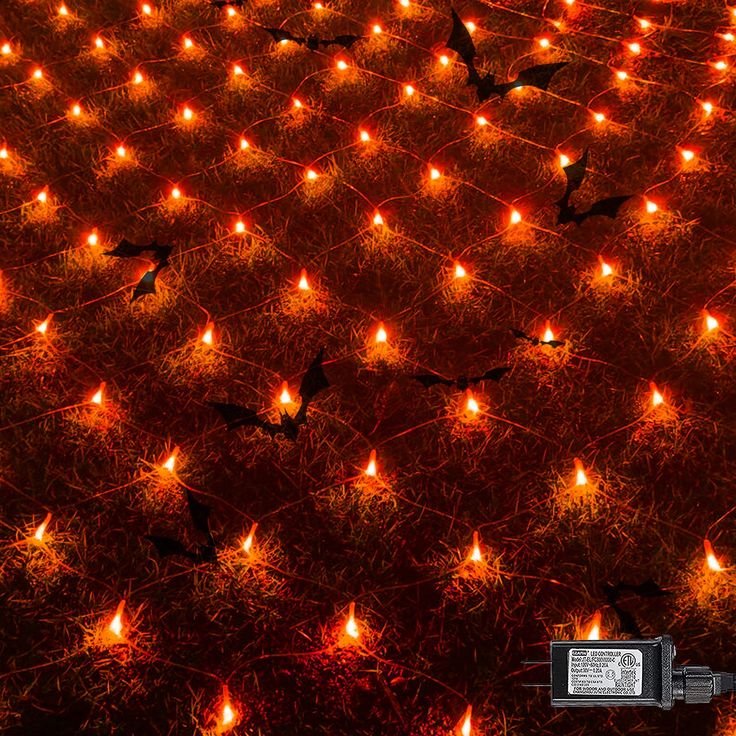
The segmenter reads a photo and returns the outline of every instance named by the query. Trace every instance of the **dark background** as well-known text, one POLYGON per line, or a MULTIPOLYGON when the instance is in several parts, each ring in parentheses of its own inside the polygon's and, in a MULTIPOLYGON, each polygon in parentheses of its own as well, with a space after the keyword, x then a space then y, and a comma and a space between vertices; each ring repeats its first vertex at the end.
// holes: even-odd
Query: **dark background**
POLYGON ((457 3, 462 18, 477 23, 478 66, 507 79, 531 64, 570 59, 545 93, 527 88, 479 106, 455 54, 442 48, 451 28, 446 3, 331 1, 319 12, 305 2, 246 2, 233 18, 202 1, 152 2, 156 12, 143 19, 134 0, 70 0, 66 18, 47 0, 9 0, 3 4, 0 34, 14 52, 0 57, 0 136, 9 153, 0 163, 0 477, 4 542, 0 594, 2 682, 0 725, 11 734, 191 734, 214 727, 226 683, 242 734, 449 734, 471 703, 474 729, 483 734, 729 734, 735 729, 732 700, 674 710, 552 711, 545 691, 524 689, 523 659, 545 659, 549 639, 582 636, 599 610, 603 636, 626 636, 604 596, 604 583, 655 581, 672 594, 655 599, 622 598, 645 635, 672 634, 683 661, 734 669, 734 609, 734 342, 729 323, 734 297, 733 76, 710 65, 735 48, 715 35, 730 25, 722 3, 457 3), (321 345, 332 387, 319 396, 296 444, 248 429, 228 434, 205 400, 228 400, 273 412, 284 379, 296 395, 301 373, 321 345), (560 227, 552 204, 565 189, 558 153, 575 159, 590 146, 589 174, 575 202, 632 193, 619 217, 560 227), (194 545, 182 486, 210 505, 220 561, 195 567, 181 557, 158 562, 144 533, 173 534, 194 545), (149 263, 103 257, 120 238, 171 243, 175 250, 152 295, 130 305, 130 293, 149 263), (514 367, 501 383, 477 386, 482 415, 463 422, 464 395, 451 388, 422 389, 412 373, 477 374, 498 364, 514 367), (350 51, 277 45, 258 25, 283 25, 296 33, 366 33, 350 51), (100 635, 123 597, 126 645, 100 646, 100 635), (557 350, 515 341, 509 326, 540 336, 547 320, 565 345, 557 350), (337 647, 351 600, 361 627, 361 646, 337 647), (703 538, 711 538, 725 571, 704 572, 703 538), (53 514, 45 546, 27 542, 48 510, 53 514), (467 563, 473 531, 479 530, 485 563, 467 563), (251 560, 238 548, 254 520, 259 523, 251 560), (370 483, 361 474, 374 447, 381 476, 370 483), (175 478, 158 468, 174 447, 179 446, 175 478), (720 330, 703 335, 704 307, 720 320, 720 330), (588 486, 573 487, 576 456, 587 470, 588 486), (666 396, 665 406, 651 410, 651 380, 666 396), (214 320, 215 344, 207 349, 197 337, 214 320), (380 320, 387 326, 388 346, 371 344, 380 320), (599 278, 599 254, 616 268, 614 278, 599 278), (307 268, 313 292, 295 289, 301 268, 307 268), (644 52, 635 58, 622 43, 637 37, 644 52), (462 283, 452 278, 455 258, 469 271, 462 283), (677 146, 691 147, 698 157, 684 165, 677 146), (104 405, 86 403, 105 380, 104 405), (509 228, 510 206, 522 212, 525 222, 509 228), (53 312, 45 337, 33 328, 53 312), (634 16, 656 24, 644 36, 634 16), (627 68, 631 79, 619 82, 611 69, 627 68), (411 82, 418 92, 407 100, 401 85, 411 82), (180 117, 185 104, 196 114, 189 124, 180 117), (661 207, 647 215, 644 195, 661 207), (699 99, 717 106, 706 118, 699 99), (377 208, 386 227, 371 226, 377 208), (232 233, 240 217, 248 233, 232 233), (305 166, 321 175, 307 183, 305 166), (430 164, 444 175, 430 182, 430 164), (46 205, 34 198, 48 186, 46 205))

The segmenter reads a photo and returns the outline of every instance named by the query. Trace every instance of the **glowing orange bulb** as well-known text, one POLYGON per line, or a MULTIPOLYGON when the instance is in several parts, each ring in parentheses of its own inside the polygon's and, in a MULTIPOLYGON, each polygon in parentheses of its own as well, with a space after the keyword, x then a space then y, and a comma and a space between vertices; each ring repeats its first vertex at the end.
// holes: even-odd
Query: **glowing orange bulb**
POLYGON ((577 458, 574 459, 575 471, 575 486, 584 486, 588 484, 588 479, 583 465, 581 461, 577 458))
POLYGON ((355 619, 355 602, 351 602, 349 609, 349 612, 345 627, 346 634, 350 637, 357 640, 360 636, 360 632, 355 619))
POLYGON ((53 315, 49 314, 46 319, 39 323, 35 325, 35 329, 39 334, 45 335, 48 329, 51 320, 53 315))
POLYGON ((543 37, 538 39, 538 42, 539 46, 546 49, 550 46, 550 41, 547 37, 543 37))
POLYGON ((376 226, 383 226, 384 224, 384 220, 381 214, 377 211, 374 215, 373 220, 373 224, 376 226))
POLYGON ((233 17, 237 15, 237 11, 231 6, 230 5, 227 9, 227 14, 229 17, 233 17))
POLYGON ((236 76, 240 76, 244 74, 244 70, 243 69, 239 64, 235 64, 233 67, 233 75, 236 76))
POLYGON ((520 223, 522 221, 522 217, 521 213, 517 210, 512 208, 510 215, 510 223, 513 225, 520 223))
POLYGON ((235 223, 234 229, 237 234, 242 234, 246 232, 246 227, 244 222, 240 220, 235 223))
POLYGON ((659 208, 657 204, 656 203, 652 201, 647 199, 646 202, 646 209, 647 213, 652 214, 656 213, 657 212, 659 208))
POLYGON ((406 96, 410 97, 414 95, 415 93, 415 89, 412 85, 408 84, 404 86, 404 89, 406 96))
POLYGON ((315 10, 319 10, 323 9, 323 7, 322 3, 318 2, 315 2, 313 6, 315 10))
POLYGON ((234 712, 231 707, 229 703, 224 703, 222 711, 221 725, 226 726, 231 725, 235 718, 234 712))
POLYGON ((213 335, 214 327, 214 322, 208 322, 204 331, 201 336, 200 340, 204 345, 211 346, 214 341, 214 333, 213 335))
POLYGON ((246 150, 250 147, 250 142, 249 144, 248 140, 243 137, 243 138, 240 139, 240 147, 241 151, 245 151, 246 150))
POLYGON ((126 149, 123 145, 120 145, 116 147, 116 152, 119 158, 125 158, 127 154, 127 150, 126 149))
POLYGON ((455 262, 454 271, 454 277, 457 279, 461 279, 467 277, 467 272, 463 265, 458 262, 455 262))
POLYGON ((92 247, 97 246, 99 241, 99 237, 96 228, 87 236, 87 244, 92 247))
POLYGON ((375 340, 376 344, 382 344, 387 342, 388 336, 384 324, 380 322, 375 334, 375 340))
POLYGON ((477 401, 474 397, 470 389, 466 389, 466 411, 470 414, 475 415, 481 410, 477 401))
POLYGON ((483 116, 477 116, 475 120, 477 125, 481 127, 485 126, 488 124, 488 120, 483 116))
POLYGON ((48 197, 48 193, 46 189, 44 189, 39 192, 36 196, 37 201, 43 204, 47 203, 48 197))
POLYGON ((727 41, 729 42, 733 42, 736 38, 733 33, 729 32, 725 32, 727 33, 720 34, 722 39, 727 41))
POLYGON ((604 113, 600 112, 594 112, 593 115, 594 118, 597 123, 601 123, 605 121, 606 117, 604 113))
POLYGON ((380 25, 376 24, 374 24, 372 30, 373 33, 377 35, 382 33, 382 29, 380 25))
POLYGON ((168 458, 164 462, 162 465, 162 468, 173 474, 175 468, 177 457, 179 453, 179 448, 177 445, 172 451, 168 458))
POLYGON ((471 736, 472 732, 472 722, 471 718, 472 714, 472 706, 468 704, 465 713, 458 723, 455 731, 461 736, 471 736))
POLYGON ((602 618, 601 614, 598 610, 594 615, 592 619, 589 627, 585 636, 585 640, 600 640, 601 636, 601 626, 602 618))
POLYGON ((95 47, 98 49, 103 49, 105 45, 103 39, 99 36, 97 36, 94 41, 95 47))
POLYGON ((602 278, 606 278, 612 276, 614 272, 612 266, 605 261, 601 256, 599 256, 600 268, 602 278))
POLYGON ((362 142, 369 142, 371 139, 370 134, 365 130, 361 129, 359 133, 359 137, 362 142))
POLYGON ((695 158, 695 154, 692 150, 688 149, 681 149, 680 153, 682 158, 686 162, 690 162, 695 158))
POLYGON ((134 84, 138 85, 143 83, 144 79, 143 75, 140 71, 136 71, 133 76, 132 80, 134 84))
POLYGON ((187 121, 191 121, 194 117, 194 113, 192 109, 187 106, 183 109, 182 113, 182 117, 187 121))
POLYGON ((190 37, 184 36, 182 42, 185 49, 189 49, 193 48, 194 44, 194 43, 190 37))
POLYGON ((448 66, 449 64, 449 58, 445 55, 441 55, 438 60, 441 65, 444 66, 448 66))
POLYGON ((343 71, 347 70, 349 65, 348 64, 345 60, 340 59, 336 62, 336 66, 338 70, 343 71))
POLYGON ((559 162, 561 167, 563 168, 567 167, 570 163, 570 159, 567 155, 563 154, 559 154, 559 162))
POLYGON ((281 388, 281 392, 279 396, 279 400, 281 404, 290 404, 292 401, 292 397, 289 390, 288 382, 284 381, 281 388))
POLYGON ((34 77, 32 78, 39 80, 43 78, 43 70, 40 68, 36 68, 33 72, 32 76, 34 77))
POLYGON ((254 538, 258 524, 257 522, 254 522, 247 536, 242 545, 244 552, 250 554, 253 546, 254 538))
POLYGON ((713 66, 714 68, 720 71, 724 71, 728 69, 728 65, 726 61, 724 60, 719 60, 715 62, 714 61, 713 66))
POLYGON ((628 44, 628 48, 631 53, 637 55, 641 53, 641 45, 637 42, 632 42, 628 44))
POLYGON ((10 55, 12 52, 12 48, 10 44, 8 43, 4 43, 0 49, 0 52, 4 55, 10 55))
POLYGON ((399 0, 399 4, 403 7, 408 8, 410 5, 410 0, 399 0))
POLYGON ((617 70, 615 73, 618 79, 622 81, 626 80, 628 77, 628 73, 624 70, 617 70))
POLYGON ((652 407, 655 408, 661 405, 666 401, 663 395, 658 389, 655 383, 650 381, 651 403, 652 407))
POLYGON ((58 14, 61 16, 68 16, 69 12, 67 8, 64 4, 63 4, 59 6, 58 10, 58 14))
POLYGON ((555 335, 551 327, 549 322, 547 322, 545 328, 542 338, 543 342, 549 342, 555 340, 555 335))
POLYGON ((318 173, 311 168, 307 170, 305 175, 307 180, 313 181, 317 179, 319 175, 318 174, 318 173))
POLYGON ((125 605, 125 599, 121 600, 111 621, 108 626, 108 631, 112 633, 117 638, 122 639, 123 624, 122 620, 122 616, 125 605))
POLYGON ((721 572, 723 569, 718 559, 715 554, 711 542, 705 538, 704 542, 704 546, 706 558, 706 562, 709 569, 714 572, 721 572))
POLYGON ((377 473, 376 450, 372 449, 369 456, 369 461, 364 472, 366 476, 372 477, 376 477, 377 473))
POLYGON ((297 109, 301 109, 303 107, 303 103, 297 98, 293 98, 292 101, 293 107, 297 109))
POLYGON ((44 533, 52 517, 52 513, 48 512, 45 518, 35 531, 34 535, 34 539, 39 542, 43 540, 44 533))
POLYGON ((82 112, 81 106, 78 104, 76 104, 72 106, 71 111, 72 115, 76 117, 80 116, 82 112))
POLYGON ((704 314, 705 330, 708 332, 713 332, 719 328, 719 323, 717 319, 706 310, 704 314))
POLYGON ((4 145, 0 150, 0 159, 7 159, 9 154, 7 149, 4 145))
POLYGON ((106 384, 105 382, 102 382, 97 390, 90 400, 91 403, 98 405, 102 405, 104 398, 104 392, 106 384))
POLYGON ((307 277, 307 273, 306 269, 302 269, 300 274, 300 278, 298 284, 298 288, 303 291, 309 291, 310 287, 309 282, 307 277))
POLYGON ((436 180, 440 179, 442 175, 440 171, 436 168, 432 167, 430 170, 430 179, 432 180, 436 180))
POLYGON ((650 28, 651 24, 649 20, 642 18, 638 18, 637 21, 640 27, 645 30, 650 28))
POLYGON ((141 12, 145 15, 151 15, 153 11, 152 7, 149 3, 144 3, 141 7, 141 12))
POLYGON ((700 103, 706 117, 710 116, 712 114, 714 107, 712 103, 708 101, 704 101, 700 103))
POLYGON ((479 532, 474 530, 473 535, 473 540, 471 550, 468 559, 473 562, 481 562, 483 559, 479 541, 479 532))
POLYGON ((180 189, 178 187, 174 187, 171 191, 171 198, 177 200, 181 197, 182 194, 180 189))
POLYGON ((472 21, 468 21, 464 23, 469 33, 472 34, 477 30, 477 28, 476 24, 472 21))
POLYGON ((223 691, 221 716, 218 731, 222 732, 229 730, 235 723, 236 717, 237 715, 229 700, 229 694, 227 686, 224 686, 223 691))

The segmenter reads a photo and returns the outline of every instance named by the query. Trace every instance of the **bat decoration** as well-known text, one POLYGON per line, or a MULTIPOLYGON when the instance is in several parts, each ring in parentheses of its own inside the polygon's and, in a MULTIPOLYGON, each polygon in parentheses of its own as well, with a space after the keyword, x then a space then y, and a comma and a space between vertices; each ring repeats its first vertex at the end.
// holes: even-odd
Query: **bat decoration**
POLYGON ((545 340, 529 335, 523 331, 515 328, 511 328, 511 333, 517 338, 528 342, 534 346, 542 345, 546 345, 554 348, 558 348, 564 345, 566 341, 554 340, 545 340))
POLYGON ((412 378, 422 384, 426 389, 439 384, 451 387, 455 386, 462 392, 466 391, 469 386, 478 384, 487 380, 491 380, 499 382, 506 373, 512 369, 508 366, 501 366, 487 371, 482 375, 470 377, 464 376, 460 376, 455 379, 446 379, 434 374, 421 374, 412 376, 412 378))
POLYGON ((321 39, 315 35, 311 35, 304 37, 295 36, 285 29, 277 28, 264 27, 264 30, 270 34, 276 42, 291 41, 304 46, 313 51, 317 50, 321 47, 328 47, 332 45, 338 45, 344 48, 349 49, 358 41, 365 37, 361 35, 338 35, 331 39, 321 39))
POLYGON ((254 426, 263 430, 273 437, 281 435, 292 441, 296 441, 300 427, 307 422, 307 411, 310 403, 319 392, 329 387, 329 383, 323 370, 323 360, 324 348, 321 348, 303 376, 299 391, 302 403, 294 416, 285 411, 281 413, 279 422, 271 422, 260 417, 256 410, 230 403, 206 402, 218 412, 225 422, 227 429, 232 430, 245 426, 254 426))
POLYGON ((621 630, 635 638, 643 638, 642 633, 634 616, 618 604, 622 593, 630 592, 640 598, 654 598, 668 596, 670 592, 661 588, 653 579, 649 579, 640 584, 632 584, 620 582, 615 585, 605 584, 603 587, 605 596, 610 607, 618 617, 621 630))
POLYGON ((171 245, 160 245, 154 238, 149 245, 136 245, 123 238, 113 250, 102 252, 106 256, 124 258, 142 258, 144 253, 152 253, 155 261, 159 262, 167 260, 173 249, 171 245))
POLYGON ((164 260, 157 263, 154 268, 146 272, 135 287, 130 302, 131 303, 146 295, 156 293, 155 282, 159 272, 165 267, 169 265, 168 261, 164 260))
POLYGON ((480 74, 475 65, 475 60, 477 52, 471 36, 466 26, 453 8, 451 8, 452 28, 446 47, 456 52, 465 64, 468 72, 467 84, 476 87, 477 95, 480 102, 486 101, 493 95, 497 95, 502 98, 513 89, 526 86, 532 86, 543 90, 547 89, 554 75, 570 62, 561 62, 537 65, 528 68, 520 72, 514 81, 500 83, 496 83, 493 73, 480 74))
POLYGON ((244 0, 211 0, 211 5, 217 8, 222 9, 228 6, 234 6, 243 7, 244 0))
POLYGON ((583 212, 577 212, 575 206, 569 204, 569 200, 572 193, 580 188, 587 172, 588 152, 587 147, 581 157, 575 162, 563 168, 567 181, 566 189, 561 199, 554 203, 559 209, 557 224, 566 224, 572 222, 579 226, 588 218, 594 216, 604 216, 615 219, 621 206, 633 195, 618 196, 606 198, 596 202, 587 210, 583 212))
POLYGON ((197 545, 193 551, 189 549, 179 540, 166 536, 148 535, 144 537, 153 544, 160 558, 165 558, 171 556, 183 556, 196 563, 205 562, 214 562, 217 558, 214 539, 209 526, 209 516, 211 512, 211 507, 198 501, 188 489, 186 489, 187 502, 193 527, 206 538, 206 543, 197 545))

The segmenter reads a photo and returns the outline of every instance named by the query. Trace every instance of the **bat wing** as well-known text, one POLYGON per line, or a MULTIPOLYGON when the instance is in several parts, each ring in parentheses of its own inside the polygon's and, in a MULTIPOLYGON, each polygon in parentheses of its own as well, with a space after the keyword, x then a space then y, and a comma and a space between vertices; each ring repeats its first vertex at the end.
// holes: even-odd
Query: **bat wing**
POLYGON ((259 416, 257 411, 236 404, 216 402, 207 402, 209 406, 215 409, 220 415, 225 422, 228 430, 233 430, 243 426, 260 426, 265 422, 259 416))
POLYGON ((524 340, 536 345, 538 342, 538 338, 532 337, 523 331, 515 328, 510 328, 511 333, 518 339, 524 340))
POLYGON ((410 377, 422 384, 427 389, 435 385, 441 384, 442 385, 450 386, 454 385, 455 381, 450 379, 446 379, 435 374, 418 374, 410 377))
POLYGON ((104 251, 102 255, 123 258, 129 258, 140 257, 145 250, 158 246, 157 245, 155 240, 150 246, 142 246, 134 244, 124 238, 111 250, 104 251))
POLYGON ((553 348, 557 348, 561 347, 565 345, 565 341, 555 340, 549 340, 547 341, 539 341, 544 345, 545 345, 549 346, 553 348))
POLYGON ((357 35, 352 35, 347 34, 343 35, 339 35, 330 40, 319 41, 321 46, 339 45, 349 50, 357 41, 362 40, 365 36, 357 35))
POLYGON ((471 36, 466 26, 453 8, 451 8, 451 15, 453 24, 449 39, 446 43, 446 47, 456 52, 462 59, 468 68, 469 72, 474 69, 474 62, 477 52, 471 36))
POLYGON ((158 245, 154 240, 154 245, 151 246, 150 249, 153 253, 155 259, 159 262, 168 264, 168 259, 173 249, 173 247, 169 245, 158 245))
POLYGON ((310 401, 316 394, 330 386, 329 382, 323 370, 323 362, 324 348, 320 348, 318 353, 309 366, 302 379, 299 391, 302 401, 310 401))
POLYGON ((189 489, 186 490, 187 503, 194 528, 206 536, 212 544, 212 537, 209 524, 209 517, 212 510, 212 507, 202 503, 195 498, 189 489))
POLYGON ((589 149, 586 148, 580 158, 575 162, 563 168, 566 177, 567 183, 565 194, 563 198, 567 198, 574 191, 580 188, 583 182, 587 172, 587 168, 589 149))
POLYGON ((516 80, 512 83, 514 87, 532 86, 546 91, 550 83, 555 74, 563 68, 568 65, 569 61, 561 62, 537 65, 528 68, 520 72, 516 80))
POLYGON ((468 378, 468 384, 475 385, 486 380, 492 380, 498 383, 504 375, 511 370, 511 366, 503 366, 491 369, 480 376, 468 378))
POLYGON ((612 197, 597 201, 591 206, 589 210, 577 216, 581 221, 593 216, 605 216, 614 219, 617 217, 619 210, 624 203, 630 199, 632 195, 625 195, 623 196, 612 197))
POLYGON ((623 588, 630 591, 643 598, 650 598, 661 597, 671 595, 671 592, 661 588, 654 580, 651 578, 638 585, 622 584, 623 588))
POLYGON ((149 535, 145 535, 145 539, 153 544, 160 558, 165 558, 169 556, 184 556, 193 559, 194 555, 178 540, 165 536, 149 535))
POLYGON ((613 585, 607 583, 603 585, 603 590, 607 601, 611 606, 615 605, 619 598, 621 589, 621 584, 613 585))
POLYGON ((298 38, 294 36, 288 31, 284 29, 268 27, 262 28, 271 35, 276 42, 287 41, 292 41, 301 43, 304 42, 304 38, 298 38))
POLYGON ((166 262, 160 262, 155 268, 146 272, 136 286, 131 297, 130 303, 134 302, 145 295, 155 294, 156 292, 155 284, 157 276, 163 266, 167 265, 166 262))

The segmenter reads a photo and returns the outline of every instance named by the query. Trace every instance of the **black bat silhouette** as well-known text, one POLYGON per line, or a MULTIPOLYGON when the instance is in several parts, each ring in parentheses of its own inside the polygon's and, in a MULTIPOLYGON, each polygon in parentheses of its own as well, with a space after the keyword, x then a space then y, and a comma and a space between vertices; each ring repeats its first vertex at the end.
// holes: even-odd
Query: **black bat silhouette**
POLYGON ((244 0, 211 0, 211 4, 215 7, 222 9, 228 6, 234 6, 243 7, 244 0))
POLYGON ((570 195, 581 186, 587 173, 588 149, 586 148, 581 157, 575 162, 563 168, 567 180, 566 189, 561 199, 554 203, 559 209, 557 224, 566 224, 572 222, 579 226, 588 218, 594 216, 604 216, 615 219, 621 206, 633 195, 618 196, 606 198, 595 202, 588 210, 578 213, 575 207, 569 203, 570 195))
POLYGON ((554 348, 558 348, 564 345, 566 341, 554 340, 545 340, 529 335, 523 331, 515 328, 510 328, 512 334, 518 339, 524 340, 535 346, 540 345, 547 345, 554 348))
POLYGON ((642 638, 642 633, 633 615, 618 604, 621 594, 625 592, 630 592, 640 598, 652 598, 668 596, 671 592, 661 588, 654 580, 650 578, 640 584, 632 584, 624 582, 620 582, 614 585, 604 584, 603 588, 608 604, 618 617, 622 631, 636 638, 642 638))
POLYGON ((520 72, 515 80, 502 83, 496 83, 494 74, 489 72, 481 75, 475 65, 477 51, 469 31, 454 9, 451 7, 452 29, 446 47, 456 52, 464 62, 468 72, 467 84, 476 88, 479 101, 483 102, 489 99, 494 94, 502 98, 513 89, 526 86, 532 86, 543 90, 547 89, 554 75, 570 62, 559 62, 532 66, 520 72))
POLYGON ((112 250, 103 252, 103 255, 107 256, 123 258, 138 258, 143 256, 143 254, 149 252, 153 254, 153 259, 158 262, 167 261, 173 249, 171 245, 159 245, 156 239, 152 240, 150 244, 144 245, 136 245, 124 238, 112 250))
POLYGON ((154 535, 146 535, 145 538, 153 544, 160 558, 171 556, 183 556, 195 562, 214 562, 217 558, 214 539, 209 526, 209 516, 211 512, 211 507, 198 501, 189 490, 185 488, 190 517, 194 528, 206 537, 206 543, 198 545, 193 552, 180 541, 171 537, 154 535))
POLYGON ((131 303, 146 295, 156 293, 155 284, 156 278, 162 269, 169 265, 167 260, 163 260, 158 262, 154 268, 146 272, 135 287, 130 302, 131 303))
POLYGON ((320 46, 327 47, 331 45, 338 45, 343 47, 349 49, 358 41, 365 37, 361 35, 338 35, 331 39, 321 39, 315 35, 311 35, 304 37, 295 36, 285 29, 265 27, 262 29, 266 31, 274 38, 275 42, 291 41, 304 46, 313 51, 318 50, 320 46))
POLYGON ((452 387, 455 386, 461 391, 465 391, 469 386, 478 384, 487 380, 491 380, 499 382, 506 373, 512 369, 508 366, 501 366, 487 371, 483 374, 478 376, 468 377, 462 375, 454 379, 446 379, 434 374, 420 374, 412 376, 413 379, 421 383, 425 388, 429 388, 435 385, 440 384, 452 387))
POLYGON ((228 430, 232 430, 245 426, 255 426, 265 431, 272 437, 282 434, 287 438, 293 441, 297 439, 300 427, 307 422, 307 411, 310 403, 315 396, 330 385, 323 370, 323 360, 324 348, 321 348, 307 369, 301 381, 299 392, 301 399, 301 404, 294 417, 285 411, 281 413, 279 422, 271 422, 260 417, 258 411, 232 403, 206 402, 218 412, 225 422, 228 430))

